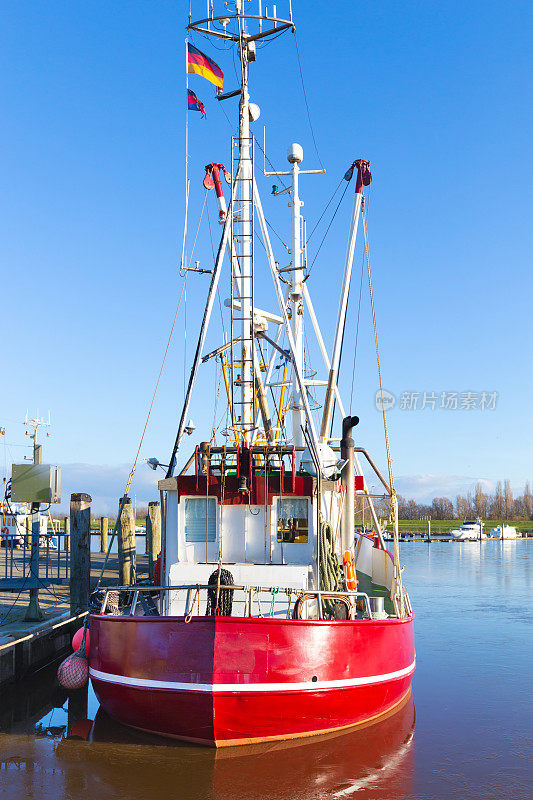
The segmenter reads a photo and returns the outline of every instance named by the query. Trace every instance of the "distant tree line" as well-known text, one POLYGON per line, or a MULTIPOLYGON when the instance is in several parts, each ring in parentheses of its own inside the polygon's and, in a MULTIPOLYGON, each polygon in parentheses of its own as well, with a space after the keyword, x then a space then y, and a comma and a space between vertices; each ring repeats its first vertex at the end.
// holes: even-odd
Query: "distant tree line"
POLYGON ((478 517, 493 520, 533 520, 533 496, 529 481, 525 485, 523 493, 515 497, 511 489, 509 480, 497 482, 494 494, 485 493, 482 483, 478 482, 473 492, 468 492, 464 495, 458 494, 453 502, 449 497, 436 497, 430 505, 420 504, 398 495, 399 519, 412 520, 426 518, 437 520, 444 519, 474 519, 478 517))

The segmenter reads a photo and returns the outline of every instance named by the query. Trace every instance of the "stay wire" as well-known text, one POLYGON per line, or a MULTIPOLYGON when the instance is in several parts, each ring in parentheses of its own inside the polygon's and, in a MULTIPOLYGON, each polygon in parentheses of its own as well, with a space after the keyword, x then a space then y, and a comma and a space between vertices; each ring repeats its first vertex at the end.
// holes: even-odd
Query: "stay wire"
POLYGON ((111 550, 117 531, 121 516, 133 479, 136 470, 140 452, 144 439, 160 382, 168 353, 173 334, 179 311, 186 287, 188 276, 188 272, 184 278, 181 292, 172 323, 161 365, 150 404, 142 433, 140 439, 139 444, 131 470, 129 474, 124 493, 122 497, 105 558, 96 585, 96 590, 99 587, 106 568, 111 550))
POLYGON ((354 352, 351 386, 349 410, 352 408, 353 394, 355 373, 357 353, 359 328, 362 295, 362 291, 364 270, 364 252, 363 254, 361 264, 361 269, 359 293, 358 306, 354 352))
MULTIPOLYGON (((260 149, 271 168, 275 173, 276 169, 266 152, 262 147, 259 141, 255 138, 255 144, 260 149)), ((282 176, 275 175, 277 176, 269 176, 272 177, 276 177, 282 185, 285 190, 287 190, 290 188, 285 183, 282 176)))
MULTIPOLYGON (((265 221, 267 225, 278 239, 283 245, 288 253, 290 249, 278 232, 276 230, 269 220, 265 216, 265 221)), ((265 157, 273 171, 275 171, 275 167, 269 157, 263 149, 258 140, 255 138, 255 144, 261 151, 265 157)), ((220 102, 220 107, 231 129, 233 129, 233 126, 224 108, 220 102)), ((284 189, 288 189, 282 178, 278 178, 284 189)))
POLYGON ((382 381, 377 328, 373 291, 373 286, 370 261, 366 213, 363 209, 362 217, 364 236, 365 250, 371 305, 375 342, 379 382, 383 420, 387 459, 389 482, 392 494, 395 495, 389 440, 384 401, 384 395, 382 381))
POLYGON ((306 241, 306 246, 307 246, 316 230, 318 227, 326 212, 338 191, 344 179, 344 175, 340 180, 337 186, 326 205, 323 210, 318 220, 312 230, 306 241))
POLYGON ((347 182, 344 190, 341 196, 331 219, 326 230, 315 255, 313 260, 305 277, 304 280, 307 280, 310 276, 313 267, 315 263, 331 227, 349 186, 349 182, 347 182))
MULTIPOLYGON (((222 329, 224 342, 226 341, 226 335, 225 330, 224 319, 220 295, 220 290, 217 286, 217 296, 221 320, 222 329)), ((209 206, 207 203, 207 214, 208 224, 212 254, 213 264, 215 260, 215 254, 213 238, 211 224, 210 219, 209 206)))
MULTIPOLYGON (((364 273, 365 255, 363 251, 361 262, 361 270, 358 305, 357 319, 353 361, 352 376, 350 398, 350 410, 352 407, 355 374, 358 343, 358 339, 360 318, 362 298, 363 275, 364 273)), ((364 207, 368 219, 370 207, 370 191, 371 187, 369 187, 366 197, 363 197, 364 207)))
POLYGON ((304 80, 297 39, 295 30, 293 28, 294 39, 297 58, 303 94, 306 108, 309 125, 314 145, 318 160, 322 169, 325 169, 319 153, 311 118, 310 112, 304 80))

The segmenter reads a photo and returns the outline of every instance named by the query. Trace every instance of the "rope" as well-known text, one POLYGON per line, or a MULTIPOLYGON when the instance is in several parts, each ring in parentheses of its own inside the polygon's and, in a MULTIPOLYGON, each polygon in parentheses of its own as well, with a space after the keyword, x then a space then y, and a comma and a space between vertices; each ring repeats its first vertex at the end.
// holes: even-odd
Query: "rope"
POLYGON ((206 616, 231 616, 234 589, 220 588, 234 585, 234 581, 232 573, 228 570, 222 568, 220 561, 218 567, 210 576, 208 580, 209 588, 207 592, 207 597, 206 616))
POLYGON ((185 618, 184 623, 190 623, 194 612, 194 608, 196 603, 198 602, 198 614, 200 610, 199 599, 200 592, 200 588, 201 587, 197 586, 196 591, 190 611, 185 618))
POLYGON ((334 547, 334 534, 330 521, 323 521, 320 526, 319 534, 321 547, 320 546, 321 555, 319 568, 320 588, 326 591, 338 591, 340 586, 339 569, 339 562, 334 547))
POLYGON ((279 591, 279 587, 272 587, 271 586, 270 591, 272 597, 271 602, 269 616, 272 617, 274 616, 276 595, 277 595, 279 591))
POLYGON ((389 479, 389 484, 393 493, 395 493, 392 470, 392 464, 384 403, 378 339, 372 280, 369 251, 368 237, 366 215, 364 209, 362 215, 363 224, 365 247, 365 254, 367 267, 372 314, 375 342, 378 372, 382 411, 386 448, 389 479))
MULTIPOLYGON (((197 228, 192 248, 191 253, 188 264, 188 268, 190 269, 198 236, 200 227, 202 220, 204 211, 206 206, 207 194, 208 190, 205 189, 204 199, 201 211, 197 228)), ((180 267, 180 273, 181 275, 183 263, 180 267)))
POLYGON ((258 617, 260 618, 264 618, 261 607, 260 602, 260 594, 258 589, 254 587, 254 591, 253 593, 255 596, 257 602, 258 610, 258 617))
POLYGON ((99 587, 107 565, 112 546, 120 521, 121 516, 133 479, 137 466, 139 456, 153 407, 169 349, 177 318, 187 282, 188 272, 184 279, 181 293, 178 302, 167 342, 163 358, 144 426, 140 439, 139 444, 132 467, 130 471, 123 496, 120 503, 119 509, 108 547, 105 559, 97 581, 96 590, 99 587))
MULTIPOLYGON (((323 521, 320 525, 319 531, 320 543, 319 584, 322 590, 335 592, 340 590, 341 585, 340 576, 340 569, 338 559, 334 547, 334 534, 330 521, 323 521)), ((335 617, 336 600, 323 600, 323 610, 331 618, 335 617)))
POLYGON ((291 615, 291 611, 292 593, 292 588, 291 590, 290 588, 285 590, 288 600, 287 615, 287 619, 290 619, 291 615))
POLYGON ((362 296, 362 292, 364 268, 364 255, 361 262, 361 270, 358 305, 357 319, 354 352, 352 376, 349 408, 352 408, 353 394, 356 362, 358 343, 359 326, 360 318, 362 296))
POLYGON ((393 479, 392 464, 384 403, 377 331, 369 250, 366 214, 363 208, 362 216, 365 245, 365 254, 367 266, 375 342, 381 401, 386 449, 389 480, 391 491, 391 509, 394 520, 394 578, 391 590, 391 600, 393 597, 396 584, 396 593, 400 602, 400 615, 403 616, 405 612, 405 597, 402 583, 399 550, 398 503, 393 479))

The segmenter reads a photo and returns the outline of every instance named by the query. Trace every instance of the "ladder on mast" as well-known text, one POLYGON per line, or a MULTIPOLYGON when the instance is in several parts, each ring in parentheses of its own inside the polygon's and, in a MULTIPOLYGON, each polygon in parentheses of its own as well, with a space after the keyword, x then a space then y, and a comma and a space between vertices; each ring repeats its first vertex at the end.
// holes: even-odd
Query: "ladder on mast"
POLYGON ((235 197, 231 211, 231 293, 230 298, 231 320, 231 397, 235 429, 240 432, 242 439, 249 442, 255 427, 256 393, 254 366, 254 225, 255 211, 253 186, 254 164, 254 136, 232 138, 231 177, 235 197))

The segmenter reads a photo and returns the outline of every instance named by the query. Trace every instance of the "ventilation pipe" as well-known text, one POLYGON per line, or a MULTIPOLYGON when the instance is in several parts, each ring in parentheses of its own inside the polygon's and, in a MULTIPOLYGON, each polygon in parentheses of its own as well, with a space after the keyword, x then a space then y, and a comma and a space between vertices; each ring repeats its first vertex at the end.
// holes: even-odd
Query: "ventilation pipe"
POLYGON ((343 419, 342 429, 341 450, 341 460, 345 462, 341 472, 341 480, 342 484, 345 488, 345 493, 342 518, 341 535, 341 553, 348 549, 353 550, 354 542, 355 491, 354 446, 354 441, 351 434, 353 429, 359 422, 358 416, 348 416, 343 419))

